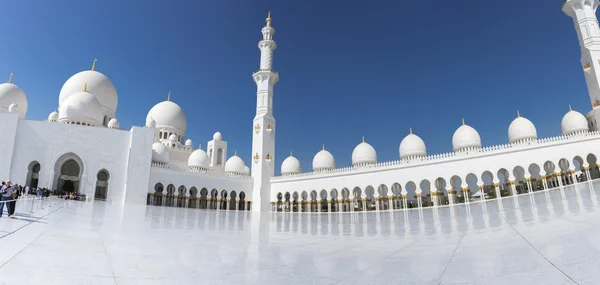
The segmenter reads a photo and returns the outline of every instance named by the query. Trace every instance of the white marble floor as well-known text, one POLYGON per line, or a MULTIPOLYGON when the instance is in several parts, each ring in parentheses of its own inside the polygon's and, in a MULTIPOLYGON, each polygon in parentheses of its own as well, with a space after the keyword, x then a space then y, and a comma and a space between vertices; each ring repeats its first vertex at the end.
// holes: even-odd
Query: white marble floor
POLYGON ((406 211, 320 214, 298 213, 252 213, 119 205, 100 202, 87 203, 54 199, 35 203, 31 214, 31 201, 20 201, 17 219, 0 218, 0 284, 178 284, 520 284, 600 284, 600 183, 583 183, 574 186, 467 205, 406 211))

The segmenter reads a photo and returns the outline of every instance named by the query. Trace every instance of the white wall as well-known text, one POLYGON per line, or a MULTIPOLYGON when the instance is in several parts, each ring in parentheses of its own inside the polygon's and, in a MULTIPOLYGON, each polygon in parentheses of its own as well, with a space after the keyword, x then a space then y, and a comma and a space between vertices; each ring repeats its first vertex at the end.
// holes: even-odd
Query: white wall
MULTIPOLYGON (((440 177, 446 180, 446 191, 450 188, 450 179, 456 175, 462 179, 462 187, 466 188, 466 177, 472 172, 478 179, 478 183, 482 184, 482 174, 489 170, 494 177, 494 183, 498 183, 498 171, 503 168, 507 170, 511 176, 510 180, 514 180, 513 171, 515 167, 520 166, 526 171, 526 178, 530 175, 528 169, 530 165, 534 163, 540 167, 540 175, 545 175, 544 164, 548 160, 555 164, 555 173, 560 171, 559 160, 565 158, 569 161, 570 169, 580 171, 574 168, 573 159, 579 155, 584 161, 584 167, 588 166, 586 158, 590 153, 598 157, 600 153, 600 136, 597 132, 586 137, 570 138, 559 137, 542 140, 536 145, 520 147, 504 146, 477 154, 468 156, 454 156, 411 163, 381 163, 373 168, 336 170, 331 173, 304 173, 299 175, 275 177, 271 179, 271 202, 277 201, 276 197, 278 193, 292 192, 297 191, 300 196, 303 190, 310 194, 311 190, 316 190, 318 194, 323 188, 329 194, 332 189, 336 189, 341 197, 341 190, 347 187, 351 194, 354 187, 360 187, 364 198, 366 186, 372 186, 375 190, 375 197, 379 197, 377 190, 378 186, 384 184, 388 189, 388 196, 392 195, 391 188, 394 183, 399 183, 404 190, 408 182, 414 182, 418 189, 421 182, 427 179, 431 184, 431 190, 435 190, 434 181, 440 177)), ((423 191, 424 195, 429 191, 423 191)))
MULTIPOLYGON (((76 155, 81 159, 83 166, 79 191, 91 197, 94 195, 98 172, 103 169, 109 171, 108 192, 107 200, 123 201, 125 194, 127 169, 131 142, 131 132, 122 130, 38 121, 18 120, 13 154, 6 150, 6 144, 0 151, 3 157, 12 157, 9 175, 1 177, 25 186, 30 162, 37 161, 41 166, 38 186, 54 189, 57 187, 57 177, 59 172, 57 162, 62 155, 76 155)), ((11 126, 7 126, 6 122, 11 121, 13 114, 7 113, 0 113, 0 128, 3 132, 11 130, 11 126)), ((149 130, 145 135, 152 142, 152 134, 149 130)), ((150 165, 151 160, 147 159, 145 164, 150 165)), ((0 172, 2 176, 6 172, 0 172)), ((148 146, 141 146, 150 149, 148 146)))

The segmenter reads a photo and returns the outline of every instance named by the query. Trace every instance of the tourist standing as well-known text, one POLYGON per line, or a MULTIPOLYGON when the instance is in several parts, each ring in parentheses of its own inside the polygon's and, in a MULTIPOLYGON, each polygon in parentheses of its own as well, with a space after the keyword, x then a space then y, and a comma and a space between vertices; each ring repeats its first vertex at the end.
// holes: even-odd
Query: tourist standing
POLYGON ((12 199, 9 203, 8 201, 8 205, 10 205, 7 210, 9 211, 9 217, 14 216, 15 211, 16 207, 16 201, 21 194, 20 195, 22 187, 21 185, 15 184, 13 188, 16 189, 13 191, 12 198, 12 199))
POLYGON ((1 190, 2 195, 0 199, 0 216, 1 218, 3 212, 4 206, 5 203, 7 207, 8 217, 11 217, 11 204, 6 202, 13 200, 13 197, 14 189, 11 185, 11 182, 12 181, 8 180, 3 187, 2 192, 1 190))

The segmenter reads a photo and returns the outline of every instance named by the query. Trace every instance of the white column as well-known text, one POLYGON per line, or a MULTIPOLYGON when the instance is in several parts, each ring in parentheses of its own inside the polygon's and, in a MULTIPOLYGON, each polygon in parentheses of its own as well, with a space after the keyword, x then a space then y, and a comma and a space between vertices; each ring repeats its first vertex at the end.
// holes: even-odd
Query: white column
POLYGON ((453 188, 448 188, 447 191, 448 195, 449 205, 451 205, 455 204, 455 200, 456 192, 453 188))
POLYGON ((556 172, 556 176, 559 186, 559 187, 563 187, 562 177, 561 172, 556 172))
POLYGON ((501 198, 501 194, 500 187, 499 183, 495 182, 497 183, 494 183, 494 188, 496 196, 496 199, 500 199, 501 198))

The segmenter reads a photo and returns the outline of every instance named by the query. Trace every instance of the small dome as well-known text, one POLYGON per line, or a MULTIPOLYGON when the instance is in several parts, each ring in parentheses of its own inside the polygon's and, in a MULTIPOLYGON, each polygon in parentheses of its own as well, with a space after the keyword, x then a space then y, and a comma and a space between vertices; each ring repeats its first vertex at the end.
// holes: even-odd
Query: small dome
POLYGON ((82 91, 73 94, 66 99, 60 107, 59 112, 59 122, 89 124, 94 126, 98 126, 102 125, 104 114, 102 110, 102 107, 96 98, 92 94, 82 91))
POLYGON ((251 174, 251 171, 249 167, 247 166, 245 166, 245 170, 244 174, 248 176, 252 175, 251 174))
POLYGON ((149 128, 155 128, 156 126, 156 122, 153 118, 149 117, 150 118, 147 118, 145 126, 149 128))
POLYGON ((410 132, 401 142, 399 148, 400 159, 407 159, 413 157, 424 157, 427 155, 426 150, 426 146, 423 140, 418 136, 412 133, 412 128, 410 132))
POLYGON ((584 133, 588 131, 588 124, 587 120, 584 115, 578 112, 571 109, 568 113, 566 113, 562 119, 561 124, 561 131, 564 136, 568 136, 573 134, 584 133))
POLYGON ((230 173, 240 174, 244 174, 245 172, 246 167, 243 161, 240 157, 235 154, 226 161, 225 168, 225 172, 230 173))
POLYGON ((9 106, 8 111, 12 113, 16 113, 19 112, 19 106, 15 103, 13 103, 9 106))
POLYGON ((200 148, 191 153, 191 154, 188 159, 188 166, 191 167, 208 168, 210 163, 210 159, 208 155, 205 151, 200 148))
POLYGON ((191 139, 187 139, 185 142, 185 146, 189 147, 193 147, 193 143, 191 139))
POLYGON ((177 104, 173 102, 169 101, 164 101, 159 103, 152 108, 147 115, 146 120, 153 119, 155 122, 157 128, 172 128, 178 130, 180 133, 185 134, 187 126, 187 120, 184 112, 182 108, 177 104))
POLYGON ((326 150, 324 148, 316 154, 313 159, 313 171, 327 170, 331 169, 335 169, 335 160, 332 154, 326 150))
POLYGON ((527 140, 537 140, 537 131, 535 125, 529 120, 523 117, 522 118, 519 113, 517 117, 513 120, 508 129, 509 143, 516 143, 520 141, 527 140))
POLYGON ((155 142, 152 146, 152 162, 168 163, 170 158, 169 152, 168 151, 164 145, 159 142, 155 142))
POLYGON ((364 137, 362 142, 356 146, 352 153, 352 162, 354 166, 366 164, 377 164, 377 157, 376 150, 369 144, 365 142, 364 137))
POLYGON ((300 174, 301 172, 301 165, 298 159, 296 158, 291 154, 290 155, 290 156, 285 159, 282 163, 281 168, 281 174, 283 175, 296 174, 300 174))
POLYGON ((50 113, 48 117, 48 121, 51 122, 57 122, 58 120, 59 115, 58 112, 54 111, 50 113))
POLYGON ((213 139, 213 140, 218 141, 224 140, 223 139, 222 135, 218 130, 215 134, 214 132, 213 139))
POLYGON ((481 140, 479 135, 477 131, 473 128, 463 123, 455 132, 452 139, 453 146, 453 150, 456 152, 466 148, 481 148, 481 140))
POLYGON ((173 134, 171 134, 168 139, 170 140, 168 141, 177 141, 177 135, 173 134))
POLYGON ((2 83, 0 86, 0 110, 3 109, 7 111, 10 105, 14 103, 19 106, 19 112, 22 119, 25 118, 26 113, 28 108, 28 102, 25 93, 17 86, 11 83, 2 83))
POLYGON ((120 127, 120 125, 117 119, 116 118, 112 118, 108 123, 108 128, 115 129, 119 129, 120 127))
POLYGON ((70 77, 64 84, 60 92, 59 99, 59 107, 63 105, 70 96, 80 91, 83 85, 87 83, 87 90, 96 97, 102 107, 106 109, 112 116, 116 113, 118 102, 118 95, 115 87, 109 78, 103 74, 94 70, 87 70, 78 73, 70 77))

